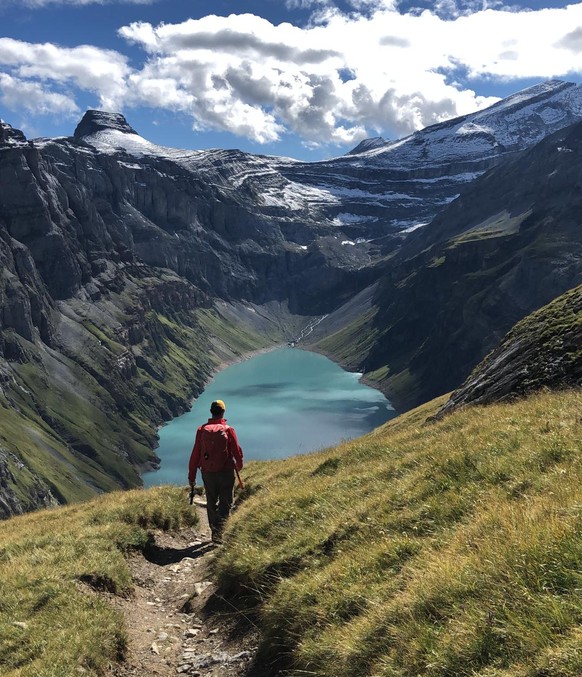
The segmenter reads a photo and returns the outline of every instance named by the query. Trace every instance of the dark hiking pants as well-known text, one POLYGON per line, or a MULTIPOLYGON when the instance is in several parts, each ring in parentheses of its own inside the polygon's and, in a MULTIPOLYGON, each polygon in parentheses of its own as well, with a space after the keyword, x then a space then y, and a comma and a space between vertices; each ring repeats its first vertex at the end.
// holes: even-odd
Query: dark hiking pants
POLYGON ((207 504, 207 512, 209 524, 213 533, 220 534, 227 518, 228 518, 233 501, 233 495, 235 480, 235 470, 224 470, 216 472, 202 472, 202 478, 205 488, 207 504))

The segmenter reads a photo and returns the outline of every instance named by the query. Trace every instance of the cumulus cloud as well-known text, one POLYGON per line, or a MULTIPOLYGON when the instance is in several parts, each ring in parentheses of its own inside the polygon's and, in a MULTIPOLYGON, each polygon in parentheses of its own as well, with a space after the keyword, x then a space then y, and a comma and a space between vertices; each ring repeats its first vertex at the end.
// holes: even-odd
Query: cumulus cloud
POLYGON ((38 83, 15 78, 6 73, 0 72, 0 101, 6 108, 17 111, 24 109, 35 114, 42 114, 55 113, 67 115, 78 114, 79 109, 72 97, 60 93, 48 91, 38 83))
POLYGON ((571 31, 572 22, 582 21, 581 5, 558 10, 522 11, 496 0, 439 0, 432 11, 414 10, 402 14, 393 0, 350 0, 351 12, 343 13, 326 0, 290 0, 289 6, 319 8, 318 21, 302 28, 286 23, 275 25, 254 15, 209 16, 179 24, 156 25, 133 23, 119 30, 121 36, 144 49, 151 56, 146 67, 133 78, 133 97, 141 99, 142 84, 146 82, 151 96, 153 81, 177 83, 173 104, 194 116, 196 128, 221 128, 240 134, 247 128, 255 141, 275 141, 285 129, 298 134, 309 144, 326 143, 347 144, 373 132, 400 136, 427 125, 492 104, 496 99, 478 96, 471 88, 454 82, 459 71, 471 78, 545 78, 582 70, 582 64, 571 60, 580 36, 571 31))
POLYGON ((99 97, 100 105, 104 107, 115 106, 124 98, 127 87, 127 79, 130 73, 126 57, 112 50, 104 50, 88 45, 71 48, 65 48, 50 43, 34 44, 8 38, 0 38, 0 66, 6 70, 11 69, 12 74, 24 81, 29 80, 36 82, 55 83, 59 84, 70 83, 84 90, 96 93, 99 97))
POLYGON ((367 135, 402 136, 416 129, 490 105, 497 99, 480 96, 470 85, 482 79, 552 78, 582 72, 582 2, 559 9, 523 10, 496 0, 440 0, 427 9, 400 10, 398 0, 348 0, 346 13, 328 0, 287 0, 287 5, 317 12, 316 19, 302 28, 285 22, 277 25, 255 15, 208 16, 175 24, 132 23, 119 29, 119 36, 143 50, 144 62, 133 69, 122 54, 85 45, 73 48, 31 44, 0 38, 0 65, 11 77, 45 86, 43 91, 70 85, 97 94, 101 106, 116 110, 144 105, 190 115, 194 130, 223 129, 261 143, 278 141, 286 132, 300 135, 306 145, 355 143, 367 135))
POLYGON ((418 22, 441 21, 431 13, 426 19, 401 15, 383 3, 383 9, 373 16, 331 13, 323 24, 300 28, 287 23, 276 26, 254 15, 210 16, 180 24, 154 26, 144 23, 135 23, 120 29, 120 36, 142 47, 151 55, 147 67, 132 79, 132 96, 143 101, 142 83, 146 83, 151 97, 153 81, 175 82, 177 87, 172 100, 177 107, 194 115, 196 128, 214 127, 241 134, 248 129, 254 141, 276 141, 286 129, 300 135, 307 144, 330 143, 343 145, 356 142, 371 132, 401 134, 479 107, 489 102, 470 93, 462 93, 446 83, 443 75, 434 71, 436 66, 448 65, 446 59, 418 61, 418 56, 412 57, 414 49, 424 50, 423 40, 414 35, 418 22), (250 109, 254 111, 252 117, 254 128, 248 125, 250 109))
POLYGON ((582 53, 582 26, 580 26, 565 35, 557 41, 556 46, 567 49, 575 53, 582 53))

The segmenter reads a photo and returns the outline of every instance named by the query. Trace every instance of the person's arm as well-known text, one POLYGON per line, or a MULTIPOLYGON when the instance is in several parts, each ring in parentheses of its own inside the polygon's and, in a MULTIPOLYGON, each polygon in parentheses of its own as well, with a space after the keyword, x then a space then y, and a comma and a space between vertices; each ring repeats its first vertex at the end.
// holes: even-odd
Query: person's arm
POLYGON ((228 448, 231 455, 235 463, 236 470, 241 470, 243 467, 243 452, 238 441, 236 433, 233 427, 228 427, 228 434, 229 435, 228 442, 228 448))
POLYGON ((197 470, 200 464, 201 444, 201 430, 199 427, 196 434, 195 442, 191 454, 189 464, 189 471, 188 475, 189 483, 191 484, 195 483, 197 470))

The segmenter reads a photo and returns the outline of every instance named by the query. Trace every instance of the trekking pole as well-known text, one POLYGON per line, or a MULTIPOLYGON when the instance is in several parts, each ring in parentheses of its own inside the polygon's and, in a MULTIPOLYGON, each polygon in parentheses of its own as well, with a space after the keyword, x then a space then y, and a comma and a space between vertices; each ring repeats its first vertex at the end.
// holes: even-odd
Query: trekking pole
POLYGON ((244 485, 240 476, 238 469, 235 468, 235 470, 238 481, 239 486, 241 490, 244 490, 244 485))
POLYGON ((189 501, 190 505, 192 505, 194 500, 195 492, 195 485, 193 484, 190 485, 189 501))

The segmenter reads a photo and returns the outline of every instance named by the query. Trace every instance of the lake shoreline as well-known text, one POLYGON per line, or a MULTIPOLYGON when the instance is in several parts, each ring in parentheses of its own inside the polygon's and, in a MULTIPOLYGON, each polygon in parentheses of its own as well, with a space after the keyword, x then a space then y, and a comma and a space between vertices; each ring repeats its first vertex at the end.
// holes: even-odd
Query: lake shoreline
POLYGON ((387 388, 382 387, 378 382, 372 380, 364 373, 355 368, 351 365, 345 363, 331 352, 317 348, 313 346, 295 346, 303 350, 304 350, 325 356, 346 371, 352 373, 359 374, 359 382, 380 392, 381 392, 390 403, 390 404, 398 416, 407 410, 400 409, 392 399, 393 393, 387 388))
POLYGON ((211 401, 218 398, 224 399, 244 448, 248 449, 247 460, 270 460, 306 453, 338 444, 342 441, 366 434, 395 415, 392 405, 377 388, 372 388, 361 382, 359 373, 349 372, 328 357, 311 350, 297 350, 285 343, 279 342, 231 359, 223 360, 198 397, 193 398, 191 408, 160 429, 158 455, 162 461, 151 476, 144 475, 144 485, 149 486, 155 483, 181 483, 182 472, 194 440, 196 428, 207 419, 211 401))
POLYGON ((156 442, 152 449, 155 457, 138 467, 138 471, 143 484, 143 475, 160 470, 162 459, 155 453, 159 446, 160 440, 159 435, 159 431, 170 423, 179 416, 190 411, 196 402, 220 372, 231 366, 253 358, 259 355, 267 353, 287 346, 286 343, 279 342, 271 346, 260 348, 238 356, 218 362, 216 367, 211 374, 205 381, 203 386, 196 395, 191 398, 187 409, 183 412, 161 423, 156 426, 156 442))

